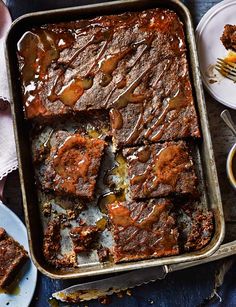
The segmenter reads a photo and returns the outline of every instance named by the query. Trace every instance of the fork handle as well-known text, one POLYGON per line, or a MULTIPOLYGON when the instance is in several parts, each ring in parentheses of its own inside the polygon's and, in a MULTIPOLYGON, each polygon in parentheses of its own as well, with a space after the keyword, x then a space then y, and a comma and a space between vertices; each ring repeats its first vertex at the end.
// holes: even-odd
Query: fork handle
POLYGON ((221 115, 220 115, 222 119, 223 119, 226 124, 231 130, 234 134, 236 137, 236 128, 234 123, 231 117, 230 112, 226 109, 223 111, 222 111, 221 115))

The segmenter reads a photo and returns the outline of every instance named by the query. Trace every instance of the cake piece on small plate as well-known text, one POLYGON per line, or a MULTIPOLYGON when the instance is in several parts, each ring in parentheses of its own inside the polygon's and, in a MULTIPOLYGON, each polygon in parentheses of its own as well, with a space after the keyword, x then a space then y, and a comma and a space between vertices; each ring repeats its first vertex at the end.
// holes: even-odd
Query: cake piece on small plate
POLYGON ((236 52, 236 25, 232 25, 226 24, 228 25, 225 25, 223 34, 222 35, 221 40, 223 44, 227 50, 230 49, 236 52))
POLYGON ((27 260, 28 258, 28 254, 24 247, 22 246, 6 233, 5 229, 1 228, 0 229, 0 288, 4 288, 10 285, 23 266, 27 260))

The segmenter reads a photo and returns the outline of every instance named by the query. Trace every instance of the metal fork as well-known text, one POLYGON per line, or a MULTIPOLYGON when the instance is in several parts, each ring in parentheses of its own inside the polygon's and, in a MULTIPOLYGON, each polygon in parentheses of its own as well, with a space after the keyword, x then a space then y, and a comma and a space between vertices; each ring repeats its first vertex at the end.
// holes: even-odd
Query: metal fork
POLYGON ((215 67, 217 71, 218 71, 225 77, 235 82, 236 82, 236 64, 227 62, 224 60, 220 58, 218 58, 217 61, 217 63, 215 67))

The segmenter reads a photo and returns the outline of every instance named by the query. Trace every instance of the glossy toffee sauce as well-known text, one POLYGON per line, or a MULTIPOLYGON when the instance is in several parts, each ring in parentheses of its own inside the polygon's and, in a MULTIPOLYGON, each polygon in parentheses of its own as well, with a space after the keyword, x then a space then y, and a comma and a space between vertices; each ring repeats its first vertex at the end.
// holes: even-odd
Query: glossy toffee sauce
POLYGON ((98 205, 102 213, 107 213, 107 206, 112 203, 118 202, 122 202, 126 201, 126 196, 128 185, 127 187, 127 182, 125 182, 125 178, 127 178, 127 164, 122 154, 118 153, 115 159, 116 163, 114 167, 110 170, 109 170, 105 176, 104 180, 104 184, 107 185, 107 183, 108 177, 112 176, 116 176, 119 180, 120 181, 115 184, 117 190, 113 191, 112 191, 100 196, 98 200, 98 205))
POLYGON ((68 137, 65 141, 59 148, 55 156, 53 161, 54 167, 57 173, 60 177, 64 179, 61 184, 67 192, 76 193, 76 186, 80 177, 84 182, 88 182, 89 178, 88 176, 92 160, 97 158, 100 154, 100 151, 95 149, 98 146, 103 146, 105 142, 96 138, 96 145, 94 142, 83 137, 76 133, 75 135, 68 137), (93 157, 91 154, 92 151, 93 157))
POLYGON ((153 225, 160 225, 168 221, 169 208, 170 203, 165 200, 156 204, 152 204, 151 210, 146 216, 143 212, 148 204, 144 203, 139 204, 137 208, 135 208, 135 212, 140 212, 132 216, 132 212, 123 204, 121 202, 117 202, 109 205, 109 212, 111 221, 115 227, 115 236, 119 236, 119 232, 123 232, 127 228, 134 227, 137 229, 130 234, 127 230, 127 235, 124 242, 120 245, 116 247, 116 257, 122 258, 127 251, 129 242, 133 241, 140 231, 146 231, 150 232, 150 237, 146 237, 143 241, 142 251, 140 257, 144 254, 148 256, 157 254, 164 249, 168 254, 168 250, 172 250, 177 244, 177 239, 176 235, 169 225, 163 224, 159 229, 159 226, 155 227, 153 225), (150 245, 147 241, 152 238, 156 241, 151 240, 153 245, 150 245))
POLYGON ((145 146, 141 147, 129 156, 128 157, 128 161, 130 165, 140 163, 147 163, 147 166, 143 172, 132 176, 130 181, 132 185, 137 185, 137 190, 143 190, 144 194, 147 196, 157 189, 159 184, 166 184, 171 186, 175 190, 180 174, 186 169, 192 166, 192 161, 189 160, 188 154, 184 147, 180 145, 176 144, 172 144, 161 149, 156 153, 153 146, 145 146))
MULTIPOLYGON (((95 76, 101 71, 101 79, 99 83, 101 91, 113 81, 113 75, 121 61, 127 58, 134 57, 134 61, 127 69, 127 74, 133 69, 142 58, 145 53, 150 51, 153 42, 157 34, 168 32, 177 54, 184 46, 182 35, 178 36, 179 20, 170 16, 170 11, 159 10, 140 13, 128 13, 112 17, 108 19, 101 17, 90 20, 85 20, 71 23, 71 29, 62 24, 61 28, 56 25, 54 29, 49 29, 45 26, 26 32, 18 43, 18 53, 20 57, 20 68, 22 76, 26 112, 28 117, 33 117, 48 112, 41 100, 48 100, 52 103, 59 100, 67 107, 73 107, 84 93, 93 86, 95 76), (144 39, 129 44, 118 52, 107 54, 109 44, 120 29, 125 28, 130 29, 131 27, 144 33, 144 39), (66 71, 71 69, 81 53, 87 50, 92 45, 98 46, 98 50, 94 58, 94 62, 83 76, 76 75, 66 82, 64 80, 66 71), (55 65, 57 69, 57 75, 48 91, 47 97, 40 97, 40 92, 43 87, 48 87, 50 76, 49 69, 55 65), (70 48, 74 50, 70 58, 61 64, 57 62, 62 51, 70 48), (79 44, 80 38, 88 37, 84 45, 79 44)), ((126 143, 131 143, 137 140, 144 126, 150 126, 144 136, 152 141, 158 141, 164 132, 167 121, 166 116, 171 110, 178 114, 182 108, 185 108, 188 100, 179 88, 173 97, 165 97, 164 106, 157 118, 155 111, 146 118, 144 114, 146 103, 151 98, 143 93, 137 93, 138 86, 153 73, 151 66, 147 62, 145 68, 135 80, 128 84, 125 76, 115 83, 103 104, 103 108, 107 108, 109 103, 111 123, 114 131, 123 128, 123 119, 121 110, 131 103, 142 105, 142 110, 134 128, 130 132, 126 143), (111 101, 114 92, 123 89, 117 98, 111 101)), ((167 60, 162 72, 156 83, 160 81, 162 76, 170 67, 171 61, 167 60)))
MULTIPOLYGON (((119 202, 115 202, 115 203, 110 204, 109 209, 110 217, 113 223, 119 226, 121 226, 125 228, 130 226, 134 226, 139 228, 146 229, 152 227, 152 225, 158 221, 162 212, 166 209, 166 203, 161 204, 153 206, 152 210, 149 214, 138 221, 139 215, 136 216, 136 218, 132 218, 131 215, 131 211, 126 207, 119 202)), ((141 206, 146 207, 146 203, 141 206)), ((142 208, 140 210, 142 213, 142 208)))

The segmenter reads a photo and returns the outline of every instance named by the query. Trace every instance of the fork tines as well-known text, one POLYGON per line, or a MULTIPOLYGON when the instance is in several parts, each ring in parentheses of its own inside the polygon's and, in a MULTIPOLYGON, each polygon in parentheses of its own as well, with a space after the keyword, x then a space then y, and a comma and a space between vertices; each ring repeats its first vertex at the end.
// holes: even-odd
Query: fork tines
POLYGON ((236 64, 227 62, 224 60, 220 58, 218 58, 217 61, 217 63, 215 67, 217 71, 219 71, 222 75, 231 80, 235 82, 236 82, 236 64))

